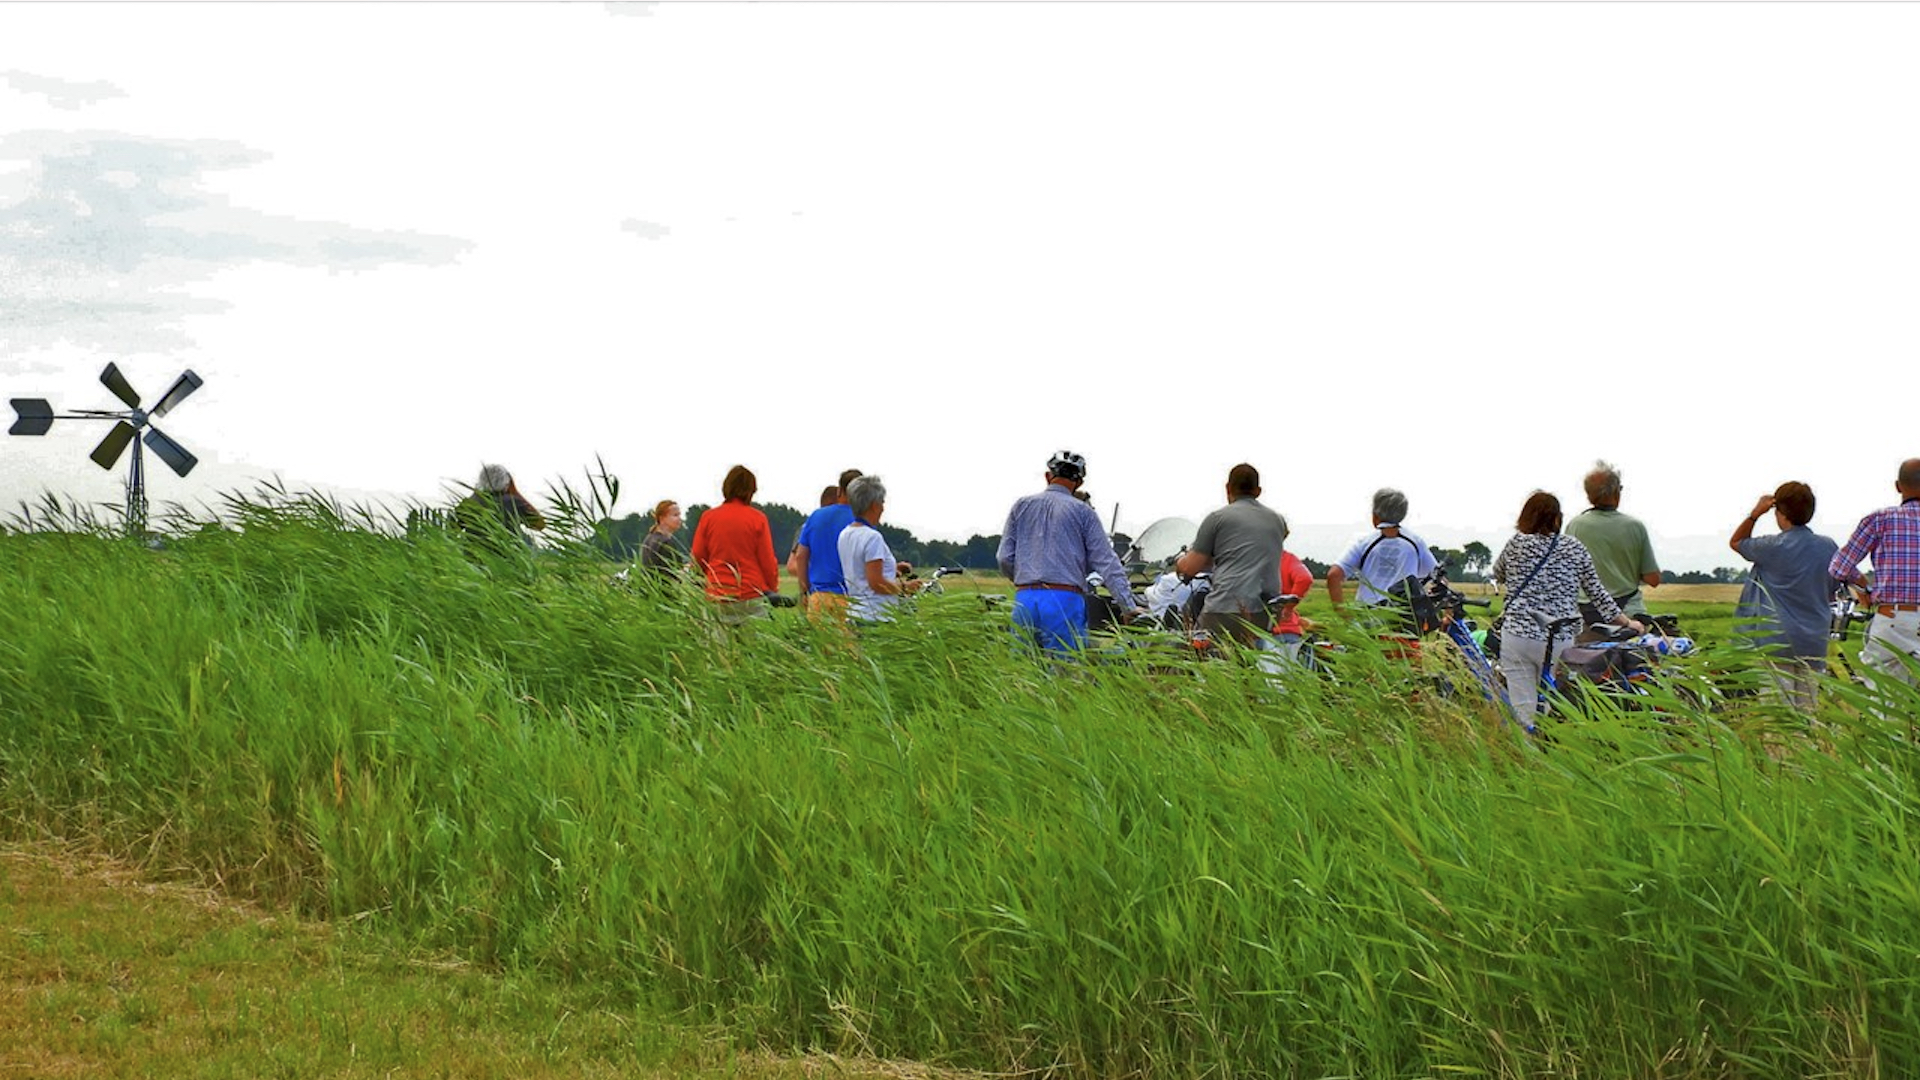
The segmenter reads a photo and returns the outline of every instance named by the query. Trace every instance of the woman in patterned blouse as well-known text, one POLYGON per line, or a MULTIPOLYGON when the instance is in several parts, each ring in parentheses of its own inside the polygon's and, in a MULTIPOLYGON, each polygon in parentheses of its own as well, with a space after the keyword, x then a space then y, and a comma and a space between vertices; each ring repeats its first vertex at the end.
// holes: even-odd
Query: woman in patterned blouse
POLYGON ((1494 580, 1509 587, 1503 613, 1499 661, 1513 713, 1528 730, 1532 730, 1542 669, 1556 661, 1579 627, 1578 594, 1583 585, 1599 606, 1602 617, 1641 634, 1645 629, 1620 609, 1602 585, 1588 550, 1577 540, 1561 533, 1563 518, 1558 498, 1548 492, 1534 491, 1525 502, 1516 524, 1518 534, 1509 540, 1491 567, 1494 580))

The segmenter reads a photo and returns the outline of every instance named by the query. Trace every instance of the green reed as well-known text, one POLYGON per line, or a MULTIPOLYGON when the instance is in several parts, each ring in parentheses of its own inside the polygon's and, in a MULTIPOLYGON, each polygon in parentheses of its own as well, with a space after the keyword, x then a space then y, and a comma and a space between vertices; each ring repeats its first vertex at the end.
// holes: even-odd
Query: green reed
POLYGON ((96 536, 46 533, 0 537, 0 830, 81 839, 310 911, 362 919, 480 959, 618 987, 641 1002, 725 1021, 749 1041, 1101 1076, 1904 1075, 1920 1063, 1913 694, 1830 686, 1815 726, 1764 696, 1724 698, 1759 679, 1744 653, 1712 648, 1640 710, 1596 706, 1530 742, 1469 693, 1449 697, 1408 663, 1351 634, 1336 679, 1284 678, 1151 647, 1054 667, 1014 650, 1001 613, 968 593, 940 597, 852 642, 789 611, 737 631, 716 624, 696 590, 620 583, 578 543, 565 556, 486 555, 431 527, 408 534, 341 508, 283 495, 236 501, 243 529, 193 528, 158 551, 96 536))

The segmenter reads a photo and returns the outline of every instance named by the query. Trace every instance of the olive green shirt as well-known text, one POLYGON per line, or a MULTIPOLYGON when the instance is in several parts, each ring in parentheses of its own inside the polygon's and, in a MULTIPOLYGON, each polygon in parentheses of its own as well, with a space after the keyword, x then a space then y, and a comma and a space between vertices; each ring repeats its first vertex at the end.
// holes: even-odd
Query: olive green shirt
POLYGON ((1564 528, 1566 534, 1579 540, 1589 551, 1601 582, 1623 610, 1635 615, 1647 613, 1644 599, 1640 592, 1643 576, 1660 570, 1646 528, 1639 519, 1612 509, 1590 508, 1567 521, 1564 528))

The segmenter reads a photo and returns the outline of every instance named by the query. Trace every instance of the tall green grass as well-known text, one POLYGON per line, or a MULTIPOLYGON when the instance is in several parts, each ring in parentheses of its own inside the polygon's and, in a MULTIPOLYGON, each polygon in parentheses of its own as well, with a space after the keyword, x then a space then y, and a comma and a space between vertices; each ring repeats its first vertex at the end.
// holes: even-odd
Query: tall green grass
POLYGON ((1894 1076, 1920 1068, 1920 888, 1910 694, 1831 687, 1817 726, 1760 696, 1712 710, 1692 703, 1756 675, 1733 650, 1710 653, 1649 712, 1599 711, 1530 743, 1469 697, 1447 698, 1357 637, 1335 680, 1270 681, 1236 663, 1187 664, 1149 651, 1056 669, 1013 650, 1000 615, 969 594, 941 597, 850 645, 791 613, 734 632, 714 624, 696 591, 626 586, 584 554, 492 558, 430 527, 401 539, 324 503, 285 497, 236 504, 244 529, 191 529, 159 551, 98 536, 46 533, 0 537, 0 830, 87 841, 308 911, 365 920, 477 958, 615 986, 654 1006, 722 1020, 750 1041, 1102 1076, 1894 1076))

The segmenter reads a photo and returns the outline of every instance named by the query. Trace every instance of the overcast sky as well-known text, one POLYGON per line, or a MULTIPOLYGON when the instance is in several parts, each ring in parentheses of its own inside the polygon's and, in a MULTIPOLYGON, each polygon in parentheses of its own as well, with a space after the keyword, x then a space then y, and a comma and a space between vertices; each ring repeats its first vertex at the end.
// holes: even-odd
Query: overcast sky
MULTIPOLYGON (((806 506, 843 467, 885 477, 891 520, 927 538, 992 533, 1060 447, 1087 455, 1095 504, 1127 527, 1217 506, 1228 467, 1250 460, 1307 554, 1329 559, 1362 526, 1374 487, 1406 489, 1414 528, 1438 543, 1503 542, 1524 496, 1542 486, 1579 508, 1579 477, 1597 456, 1623 468, 1627 509, 1647 519, 1670 569, 1730 564, 1723 540, 1763 490, 1801 478, 1821 497, 1815 527, 1842 539, 1862 513, 1891 501, 1895 465, 1920 450, 1910 407, 1920 326, 1920 6, 1792 4, 179 4, 0 4, 0 369, 9 393, 76 409, 115 404, 96 376, 110 359, 151 399, 188 367, 207 385, 159 425, 202 459, 188 481, 150 463, 152 499, 195 503, 275 474, 291 485, 434 500, 497 460, 533 491, 603 460, 624 481, 624 510, 717 500, 720 477, 737 461, 757 471, 762 499, 806 506)), ((105 426, 67 421, 46 438, 0 437, 0 508, 43 492, 117 505, 122 481, 85 458, 105 426)))

